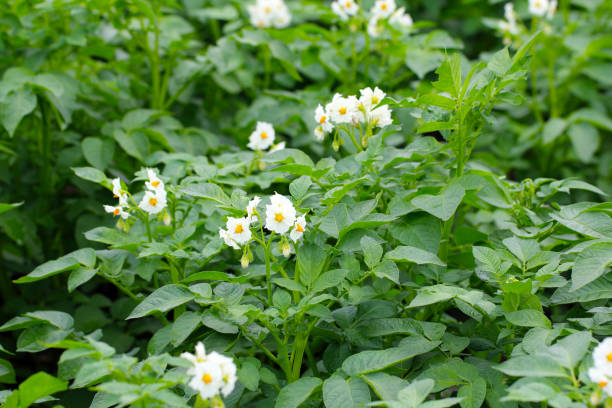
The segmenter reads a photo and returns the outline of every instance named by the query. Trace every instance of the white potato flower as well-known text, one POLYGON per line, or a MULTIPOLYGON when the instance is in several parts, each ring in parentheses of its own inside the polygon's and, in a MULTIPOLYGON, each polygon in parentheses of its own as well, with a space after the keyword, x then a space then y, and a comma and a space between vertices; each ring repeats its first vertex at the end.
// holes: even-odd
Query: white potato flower
POLYGON ((139 208, 152 215, 160 213, 165 208, 167 204, 165 191, 146 191, 139 205, 139 208))
POLYGON ((319 125, 324 133, 327 133, 332 131, 334 127, 330 120, 331 119, 329 113, 324 109, 322 105, 319 104, 315 111, 315 120, 319 125))
POLYGON ((125 220, 130 216, 130 214, 124 211, 123 206, 119 205, 118 206, 114 206, 104 205, 104 208, 107 213, 111 213, 115 216, 121 216, 122 219, 125 220))
POLYGON ((240 249, 240 246, 235 242, 230 234, 227 230, 221 228, 219 231, 220 238, 223 239, 226 245, 230 246, 235 249, 238 250, 240 249))
POLYGON ((612 374, 604 369, 596 367, 593 367, 588 370, 588 374, 591 381, 597 384, 602 388, 608 387, 608 384, 612 383, 612 374))
POLYGON ((548 8, 547 17, 548 19, 552 19, 557 10, 557 6, 558 6, 557 0, 551 0, 548 8))
POLYGON ((548 13, 549 9, 549 0, 529 0, 529 12, 533 15, 539 17, 543 17, 548 13))
POLYGON ((378 105, 386 96, 384 92, 377 87, 373 90, 369 87, 360 90, 361 97, 359 98, 359 102, 368 110, 378 105))
POLYGON ((270 198, 270 204, 266 206, 266 228, 271 231, 281 234, 286 233, 294 224, 296 217, 296 211, 290 200, 277 193, 270 198))
POLYGON ((247 9, 250 15, 250 21, 252 25, 259 28, 263 28, 273 26, 277 28, 283 28, 289 26, 291 19, 291 15, 289 10, 283 0, 257 0, 255 4, 249 5, 248 4, 247 9))
POLYGON ((250 229, 250 217, 236 218, 232 217, 228 217, 226 225, 227 231, 230 237, 233 241, 239 245, 243 245, 247 243, 252 238, 252 233, 250 229))
POLYGON ((298 241, 303 235, 305 230, 306 224, 305 216, 301 214, 296 220, 292 230, 290 233, 290 237, 293 241, 294 243, 298 241))
POLYGON ((218 395, 220 390, 224 385, 221 367, 209 358, 205 362, 199 363, 190 368, 187 373, 193 376, 189 384, 190 387, 199 392, 201 398, 205 400, 209 399, 218 395))
POLYGON ((183 352, 180 356, 180 357, 188 360, 194 364, 202 363, 206 361, 206 357, 205 347, 202 342, 198 342, 196 345, 195 350, 195 354, 192 354, 187 352, 183 352))
POLYGON ((253 150, 265 150, 273 144, 275 136, 275 131, 271 123, 264 122, 258 122, 255 131, 250 135, 249 139, 249 143, 247 146, 253 150))
POLYGON ((277 144, 273 145, 269 151, 269 152, 273 152, 278 151, 285 149, 286 145, 286 144, 284 141, 277 144))
POLYGON ((367 29, 368 35, 373 38, 377 38, 378 37, 382 34, 384 28, 385 27, 378 23, 380 22, 381 17, 377 15, 373 15, 368 22, 367 29))
POLYGON ((395 0, 377 0, 374 5, 371 11, 373 15, 375 15, 381 18, 386 18, 392 15, 396 9, 396 5, 395 0))
POLYGON ((249 218, 250 223, 256 222, 255 221, 259 218, 255 214, 256 208, 260 202, 261 201, 260 197, 256 196, 251 200, 250 200, 246 208, 247 214, 247 218, 249 218))
POLYGON ((348 20, 352 16, 356 15, 359 11, 359 7, 355 0, 336 0, 331 5, 332 11, 340 17, 344 21, 348 20))
POLYGON ((152 191, 157 191, 164 190, 165 187, 163 181, 161 181, 154 170, 152 169, 146 169, 147 175, 149 180, 145 183, 146 188, 152 191))
POLYGON ((220 389, 221 394, 226 398, 233 390, 237 381, 237 377, 236 373, 237 371, 236 366, 231 358, 230 358, 218 353, 214 352, 209 355, 210 360, 214 363, 218 365, 221 371, 221 376, 223 383, 222 387, 220 389))
POLYGON ((389 109, 388 105, 383 105, 369 112, 368 117, 369 121, 371 121, 375 127, 383 128, 392 124, 391 110, 389 109))
POLYGON ((317 141, 321 141, 323 140, 325 136, 325 132, 322 127, 323 126, 317 126, 314 131, 315 138, 317 141))
POLYGON ((593 358, 595 367, 605 370, 608 374, 612 375, 612 337, 608 337, 601 342, 593 351, 593 358))
POLYGON ((120 178, 116 178, 111 181, 113 187, 113 191, 114 197, 119 199, 119 205, 123 206, 127 204, 127 198, 128 198, 127 194, 122 188, 120 178))
POLYGON ((339 94, 335 94, 331 102, 326 107, 326 111, 330 114, 332 121, 338 124, 345 123, 353 123, 357 120, 359 112, 358 107, 359 103, 355 96, 350 96, 347 98, 339 94))
POLYGON ((391 16, 389 20, 389 23, 396 28, 402 28, 404 29, 412 27, 414 23, 412 18, 409 13, 405 13, 405 8, 402 7, 396 10, 391 16))

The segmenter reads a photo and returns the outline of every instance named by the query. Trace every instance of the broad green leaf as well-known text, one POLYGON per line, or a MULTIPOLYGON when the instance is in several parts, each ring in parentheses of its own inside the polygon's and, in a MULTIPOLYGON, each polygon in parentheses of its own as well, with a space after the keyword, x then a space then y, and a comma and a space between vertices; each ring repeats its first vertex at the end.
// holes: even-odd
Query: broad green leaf
POLYGON ((428 105, 440 107, 449 111, 454 110, 456 106, 456 102, 452 99, 445 96, 440 95, 436 94, 427 94, 420 96, 417 100, 418 105, 428 105))
POLYGON ((307 176, 302 176, 292 181, 289 186, 289 190, 292 196, 297 200, 302 200, 305 196, 308 190, 312 184, 311 178, 307 176))
POLYGON ((460 403, 461 408, 479 408, 483 403, 485 399, 487 389, 486 382, 483 378, 479 377, 473 381, 467 384, 460 387, 456 396, 462 399, 460 403))
POLYGON ((438 80, 432 84, 435 88, 442 92, 446 92, 452 96, 457 97, 461 88, 461 62, 459 54, 455 53, 452 57, 445 60, 436 71, 438 75, 438 80))
POLYGON ((278 395, 274 408, 296 408, 308 399, 312 393, 313 393, 321 386, 322 382, 319 378, 311 377, 303 377, 289 384, 282 388, 278 395))
POLYGON ((431 379, 425 379, 421 380, 417 380, 413 381, 410 385, 401 390, 398 394, 398 399, 406 404, 406 408, 417 408, 425 399, 434 387, 435 382, 431 379))
POLYGON ((29 86, 24 86, 9 93, 0 100, 0 121, 11 137, 13 136, 21 120, 35 109, 37 105, 37 98, 29 86))
POLYGON ((498 76, 503 77, 508 71, 511 68, 512 62, 509 55, 508 49, 507 47, 495 53, 487 64, 487 68, 498 76))
POLYGON ((33 282, 47 278, 77 267, 79 263, 76 259, 70 256, 66 256, 56 260, 47 262, 39 266, 27 275, 20 278, 14 281, 16 283, 28 283, 33 282))
POLYGON ((72 169, 76 175, 80 178, 96 183, 101 184, 107 182, 107 178, 104 173, 99 170, 95 168, 89 167, 77 167, 72 169))
POLYGON ((532 309, 524 309, 511 312, 505 314, 506 319, 511 323, 516 326, 527 327, 537 327, 550 328, 551 324, 550 320, 540 311, 532 309))
POLYGON ((363 376, 364 380, 372 387, 381 400, 389 401, 397 399, 400 391, 409 385, 408 381, 404 380, 401 378, 382 372, 374 372, 363 376))
POLYGON ((15 203, 11 204, 5 203, 0 203, 0 214, 1 214, 8 211, 18 207, 22 205, 24 203, 22 202, 20 203, 15 203))
POLYGON ((510 376, 533 377, 566 377, 568 374, 560 364, 550 358, 536 355, 526 355, 522 356, 518 356, 510 359, 496 367, 497 369, 510 376))
POLYGON ((376 227, 388 224, 395 220, 397 217, 391 215, 375 213, 376 214, 369 214, 360 219, 350 223, 340 230, 338 238, 341 239, 347 235, 350 231, 361 228, 366 229, 372 229, 376 227))
POLYGON ((385 254, 385 258, 398 262, 408 262, 415 263, 420 265, 425 264, 432 264, 442 266, 446 265, 434 254, 418 248, 407 246, 400 246, 385 254))
POLYGON ((411 201, 413 205, 445 221, 449 220, 454 214, 465 195, 465 190, 458 184, 452 184, 445 188, 438 196, 424 194, 415 197, 411 201))
POLYGON ((383 254, 383 249, 381 245, 377 241, 372 238, 368 236, 364 236, 360 241, 361 248, 363 252, 364 256, 364 261, 369 268, 374 268, 380 261, 383 254))
POLYGON ((568 129, 568 134, 572 143, 575 153, 582 162, 587 163, 591 161, 600 144, 600 136, 598 130, 592 125, 588 123, 573 123, 568 129))
POLYGON ((559 118, 551 118, 545 125, 542 132, 542 141, 544 144, 548 144, 552 142, 562 135, 566 128, 568 124, 566 120, 559 118))
POLYGON ((364 351, 353 355, 349 357, 343 362, 342 367, 343 371, 350 375, 365 374, 381 370, 418 355, 426 353, 435 348, 441 342, 432 342, 420 337, 408 337, 403 339, 399 346, 383 350, 369 351, 364 351))
POLYGON ((39 399, 67 389, 67 382, 63 381, 44 372, 38 372, 27 379, 19 385, 19 391, 20 407, 28 407, 35 401, 39 399))
POLYGON ((312 293, 317 293, 329 288, 338 286, 344 279, 348 271, 344 269, 335 269, 324 273, 319 276, 313 284, 311 289, 312 293))
POLYGON ((371 401, 369 388, 365 382, 360 378, 356 377, 345 379, 337 375, 333 375, 327 379, 323 385, 323 400, 326 408, 358 408, 366 406, 371 401))
POLYGON ((198 184, 190 184, 181 188, 181 191, 185 194, 200 198, 211 200, 223 205, 227 206, 231 206, 231 201, 229 197, 225 193, 218 185, 210 183, 200 183, 198 184))
POLYGON ((111 140, 92 137, 86 137, 81 143, 81 149, 86 160, 93 166, 99 170, 103 171, 108 167, 112 160, 114 155, 115 145, 111 140))
POLYGON ((612 243, 600 243, 588 247, 579 254, 572 270, 572 283, 571 292, 575 291, 597 279, 604 274, 608 267, 612 262, 612 243))
POLYGON ((242 384, 248 389, 253 392, 257 391, 259 384, 260 378, 260 374, 261 362, 255 358, 249 357, 241 361, 241 366, 237 373, 239 379, 242 384))
POLYGON ((323 248, 313 244, 307 244, 300 247, 297 253, 296 270, 297 280, 307 287, 311 287, 321 273, 326 260, 326 255, 325 248, 323 248))
POLYGON ((602 277, 574 291, 571 291, 571 285, 566 285, 556 290, 550 299, 553 304, 567 304, 579 302, 588 302, 601 299, 608 299, 612 298, 612 282, 604 277, 602 277))
POLYGON ((9 361, 0 358, 0 384, 13 384, 16 382, 15 371, 13 367, 9 361))
POLYGON ((502 400, 529 402, 536 402, 548 400, 552 398, 559 391, 554 389, 549 381, 532 377, 526 377, 517 381, 508 388, 508 395, 502 400))
POLYGON ((185 287, 173 284, 166 285, 156 290, 144 299, 130 314, 126 319, 132 319, 142 317, 156 312, 160 312, 164 313, 193 299, 194 295, 185 287))
POLYGON ((196 330, 201 323, 201 316, 199 313, 187 311, 179 316, 172 325, 171 334, 172 332, 172 344, 176 346, 180 346, 189 336, 194 330, 196 330))
POLYGON ((85 267, 81 267, 74 270, 69 274, 67 285, 69 293, 70 292, 74 291, 76 288, 92 279, 97 274, 97 270, 92 268, 85 267))
POLYGON ((545 356, 549 356, 564 367, 570 369, 575 368, 585 356, 593 339, 591 333, 587 331, 575 333, 558 340, 553 346, 537 351, 545 356))

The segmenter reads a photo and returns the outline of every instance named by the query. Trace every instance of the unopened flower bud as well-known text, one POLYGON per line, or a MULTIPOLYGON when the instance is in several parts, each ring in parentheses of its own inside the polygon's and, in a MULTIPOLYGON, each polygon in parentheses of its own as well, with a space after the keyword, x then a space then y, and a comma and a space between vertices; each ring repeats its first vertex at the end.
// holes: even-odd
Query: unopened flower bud
POLYGON ((286 257, 289 257, 291 253, 291 248, 288 242, 284 242, 282 248, 283 255, 286 257))
POLYGON ((246 253, 243 255, 241 259, 241 267, 244 269, 246 269, 248 266, 250 262, 248 257, 246 253))
POLYGON ((167 226, 169 226, 171 223, 172 219, 170 215, 166 212, 165 211, 163 218, 163 223, 167 226))
POLYGON ((333 144, 332 142, 332 147, 334 151, 338 151, 339 149, 339 143, 336 138, 335 140, 334 138, 333 144))
POLYGON ((266 166, 266 163, 261 161, 259 161, 259 169, 261 170, 265 170, 266 166))

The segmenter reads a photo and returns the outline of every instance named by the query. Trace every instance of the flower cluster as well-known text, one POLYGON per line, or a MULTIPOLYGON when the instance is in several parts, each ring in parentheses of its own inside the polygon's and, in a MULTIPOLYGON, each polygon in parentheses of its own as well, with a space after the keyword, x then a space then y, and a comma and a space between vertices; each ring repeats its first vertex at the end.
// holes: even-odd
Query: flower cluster
POLYGON ((251 149, 257 151, 263 151, 271 147, 270 152, 281 150, 285 148, 285 142, 281 142, 273 145, 275 138, 275 131, 273 125, 269 123, 265 122, 257 122, 256 128, 249 137, 249 142, 247 146, 251 149))
POLYGON ((335 94, 331 102, 327 104, 324 109, 320 104, 315 111, 315 119, 318 124, 314 132, 317 140, 322 140, 326 134, 330 132, 335 128, 342 128, 352 135, 352 130, 346 126, 360 127, 359 128, 361 134, 363 124, 365 127, 365 135, 362 135, 361 142, 365 142, 375 127, 382 128, 392 124, 391 111, 388 105, 384 105, 378 106, 387 95, 377 87, 373 91, 370 87, 360 90, 361 95, 358 99, 355 95, 345 97, 340 94, 335 94))
POLYGON ((290 12, 283 0, 257 0, 255 4, 247 6, 250 17, 251 24, 256 27, 261 28, 271 27, 282 28, 286 27, 290 24, 291 18, 290 12))
POLYGON ((355 0, 337 0, 332 3, 331 6, 332 11, 340 17, 343 21, 347 21, 351 17, 357 14, 359 10, 359 6, 355 0))
POLYGON ((139 204, 139 208, 152 215, 157 214, 164 210, 167 204, 167 195, 163 181, 161 181, 153 169, 146 169, 148 181, 144 183, 147 190, 139 204))
POLYGON ((232 359, 218 353, 214 352, 206 354, 204 345, 200 342, 196 346, 195 351, 195 355, 187 352, 181 354, 181 357, 193 363, 193 367, 189 368, 187 374, 193 376, 189 384, 190 387, 199 392, 200 397, 204 400, 207 400, 216 397, 221 393, 226 398, 233 390, 237 380, 236 371, 236 367, 232 359))
MULTIPOLYGON (((283 254, 288 257, 291 252, 291 248, 287 239, 286 235, 289 231, 289 237, 295 244, 302 237, 306 227, 306 220, 304 215, 298 216, 295 208, 289 199, 277 193, 270 198, 270 202, 265 209, 265 228, 270 231, 281 235, 281 240, 280 244, 283 254)), ((264 225, 257 210, 257 207, 262 199, 255 197, 248 204, 246 208, 247 216, 240 218, 228 217, 226 224, 226 229, 220 228, 219 234, 226 244, 235 249, 239 249, 245 245, 245 251, 241 262, 243 267, 247 267, 251 259, 251 255, 248 246, 249 242, 254 239, 259 240, 259 238, 255 238, 251 230, 251 225, 259 220, 261 229, 264 225)), ((264 242, 263 237, 260 242, 264 242)))
POLYGON ((112 180, 113 191, 114 197, 118 199, 118 205, 114 206, 104 205, 104 208, 107 213, 111 213, 115 216, 120 216, 124 221, 131 215, 124 209, 127 205, 128 196, 126 191, 122 189, 120 178, 116 178, 112 180))
POLYGON ((594 367, 588 370, 588 374, 591 380, 599 385, 604 392, 609 396, 612 397, 612 336, 605 339, 594 349, 593 353, 594 367))
POLYGON ((406 13, 404 8, 397 9, 395 0, 377 0, 370 12, 371 15, 367 26, 368 34, 372 37, 379 37, 384 28, 384 22, 387 21, 392 26, 397 29, 405 29, 409 28, 413 25, 413 21, 410 15, 406 13))
POLYGON ((552 19, 557 8, 557 0, 529 0, 529 12, 533 15, 539 17, 545 17, 548 19, 552 19))

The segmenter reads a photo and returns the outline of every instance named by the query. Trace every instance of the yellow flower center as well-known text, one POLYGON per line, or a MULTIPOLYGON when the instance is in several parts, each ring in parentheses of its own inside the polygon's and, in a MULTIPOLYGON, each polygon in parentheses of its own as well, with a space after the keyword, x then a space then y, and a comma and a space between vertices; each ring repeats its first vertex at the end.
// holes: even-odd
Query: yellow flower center
POLYGON ((259 22, 258 23, 258 27, 260 27, 260 28, 264 27, 264 23, 261 21, 259 22))
POLYGON ((535 6, 538 8, 542 7, 542 2, 540 1, 536 1, 535 6))
POLYGON ((284 219, 284 217, 282 213, 276 213, 275 216, 275 220, 278 222, 282 222, 284 219))
POLYGON ((156 198, 150 198, 149 203, 151 206, 155 207, 157 205, 158 201, 156 198))
POLYGON ((612 362, 612 352, 608 354, 607 353, 606 357, 608 361, 608 362, 612 362))
POLYGON ((261 134, 261 138, 264 140, 267 139, 268 135, 266 132, 262 132, 261 134))
POLYGON ((115 216, 119 215, 120 211, 120 209, 118 208, 116 208, 113 213, 114 217, 115 216))
POLYGON ((378 97, 374 96, 372 98, 372 104, 375 105, 379 103, 379 101, 378 97))
POLYGON ((346 8, 350 8, 352 4, 352 2, 348 1, 345 3, 346 8))
POLYGON ((236 226, 235 231, 236 234, 239 234, 243 232, 243 228, 240 224, 236 226))
POLYGON ((607 381, 601 381, 600 383, 599 381, 599 386, 602 388, 606 386, 608 384, 607 381))
POLYGON ((345 107, 343 107, 339 109, 339 113, 342 115, 346 114, 347 110, 345 107))
POLYGON ((319 121, 321 124, 325 123, 326 121, 326 117, 324 116, 322 116, 319 121))
POLYGON ((387 8, 387 6, 384 2, 381 6, 381 7, 382 10, 386 10, 387 8))
POLYGON ((156 181, 158 180, 154 181, 150 184, 154 187, 158 187, 160 185, 160 181, 156 181))
POLYGON ((265 7, 264 11, 266 12, 264 13, 269 13, 271 12, 271 8, 269 7, 265 7))
POLYGON ((213 379, 209 373, 205 373, 202 377, 202 381, 207 384, 211 383, 213 379))
POLYGON ((296 230, 299 232, 304 232, 304 231, 303 227, 299 224, 296 224, 296 230))

